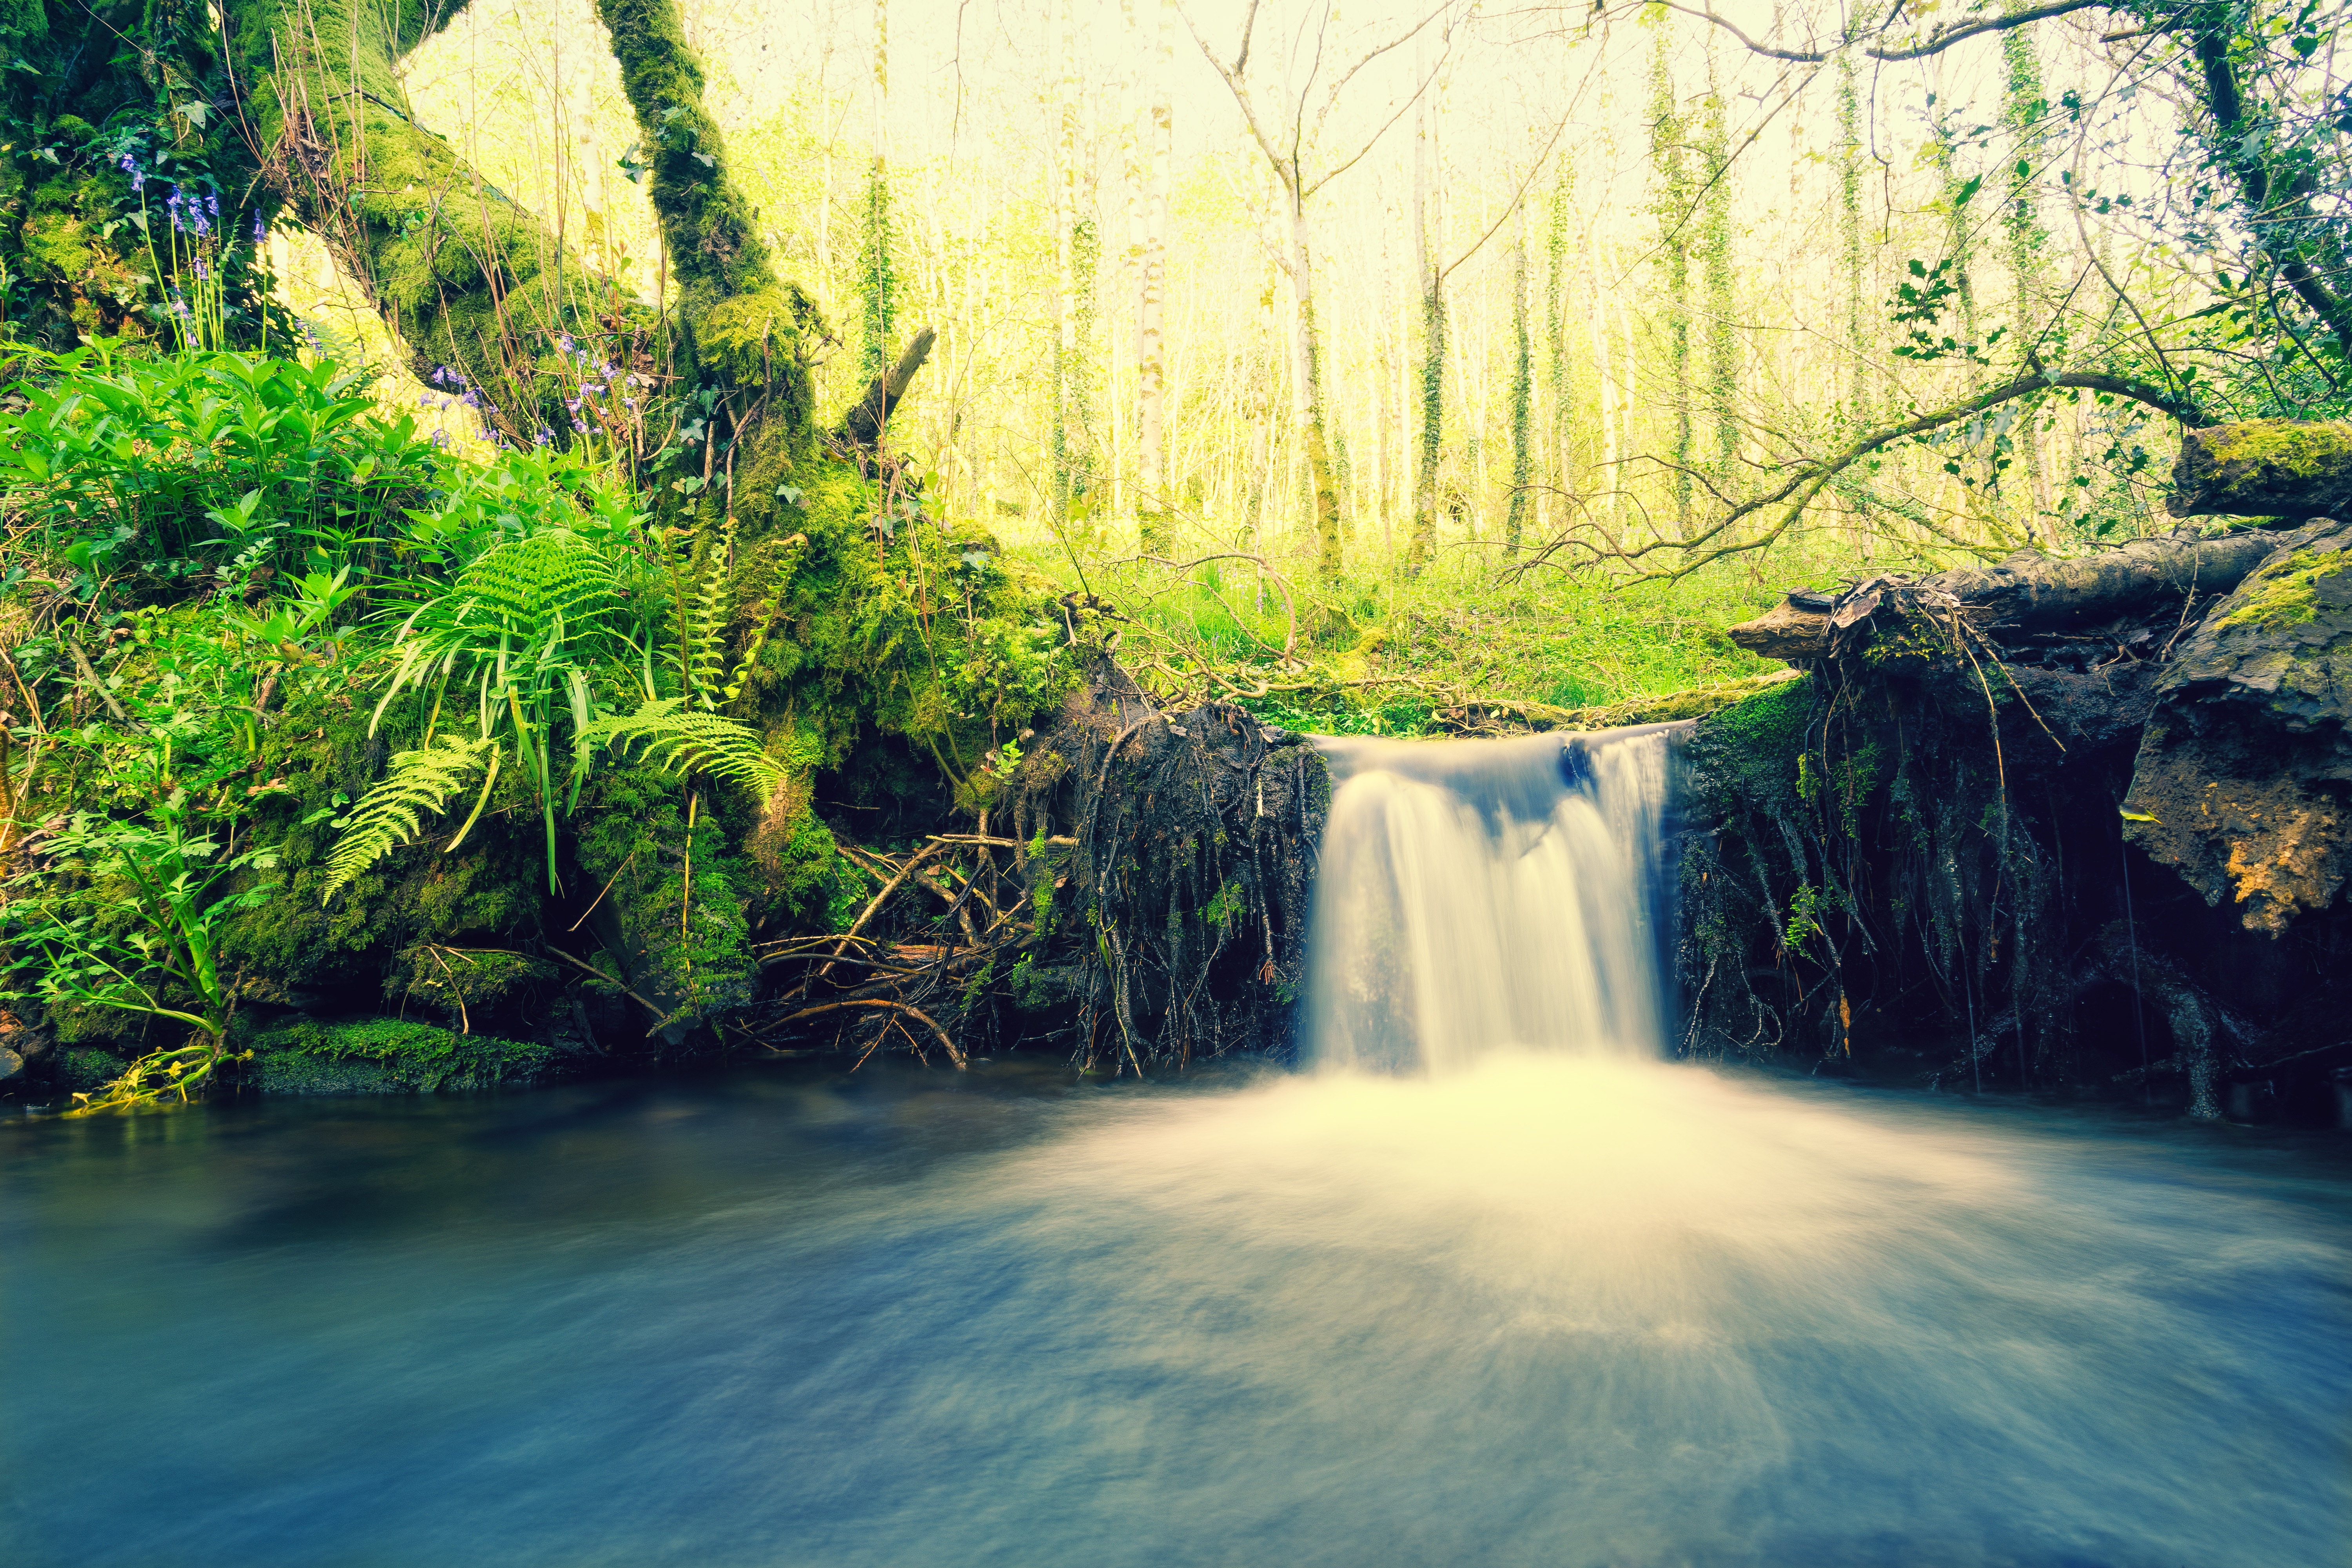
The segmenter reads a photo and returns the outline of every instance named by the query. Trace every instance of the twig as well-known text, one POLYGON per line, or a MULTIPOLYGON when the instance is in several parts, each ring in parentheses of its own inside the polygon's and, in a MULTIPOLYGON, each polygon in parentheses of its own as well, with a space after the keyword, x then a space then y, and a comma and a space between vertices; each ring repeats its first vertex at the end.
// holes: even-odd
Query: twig
MULTIPOLYGON (((841 939, 834 955, 837 959, 849 942, 855 939, 876 912, 920 862, 940 847, 933 843, 917 852, 877 894, 841 939)), ((824 970, 820 970, 815 977, 820 979, 829 973, 831 966, 829 962, 824 970)))
POLYGON ((879 999, 851 999, 823 1004, 799 1010, 777 1021, 779 1026, 794 1023, 802 1019, 843 1009, 883 1009, 912 1017, 930 1029, 948 1052, 960 1071, 967 1066, 964 1056, 947 1033, 935 1020, 919 1009, 906 1004, 879 999))
POLYGON ((559 948, 550 945, 548 952, 621 990, 623 994, 654 1014, 656 1021, 646 1033, 649 1037, 669 1021, 669 1016, 649 1001, 611 975, 559 948))
POLYGON ((636 850, 633 849, 630 855, 600 891, 589 908, 566 931, 576 931, 579 928, 601 903, 603 899, 617 880, 619 876, 625 873, 634 859, 636 850))

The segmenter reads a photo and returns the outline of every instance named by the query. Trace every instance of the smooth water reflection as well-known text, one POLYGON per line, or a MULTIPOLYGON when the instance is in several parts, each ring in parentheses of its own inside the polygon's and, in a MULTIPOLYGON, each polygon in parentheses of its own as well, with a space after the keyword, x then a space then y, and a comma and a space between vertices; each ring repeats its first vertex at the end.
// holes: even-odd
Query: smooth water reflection
POLYGON ((0 1560, 15 1565, 1214 1563, 2341 1565, 2352 1542, 2352 1267, 2343 1145, 2010 1107, 1974 1107, 1628 1061, 1504 1057, 1442 1079, 1234 1073, 1185 1089, 1069 1089, 1048 1072, 742 1074, 704 1085, 598 1086, 497 1099, 210 1108, 130 1122, 0 1128, 0 1560))

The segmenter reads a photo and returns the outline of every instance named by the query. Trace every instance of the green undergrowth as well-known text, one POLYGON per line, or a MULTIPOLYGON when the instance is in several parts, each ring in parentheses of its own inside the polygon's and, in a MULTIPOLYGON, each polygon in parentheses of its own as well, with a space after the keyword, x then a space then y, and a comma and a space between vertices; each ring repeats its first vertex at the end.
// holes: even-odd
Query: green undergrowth
MULTIPOLYGON (((0 495, 21 524, 0 592, 0 646, 15 705, 0 734, 9 839, 39 843, 0 889, 0 982, 72 1044, 147 1052, 95 1106, 142 1102, 212 1073, 240 1006, 307 1006, 313 994, 429 1012, 465 1037, 543 1007, 621 1009, 665 1050, 707 1048, 762 997, 758 942, 845 927, 871 891, 816 810, 820 796, 887 813, 900 837, 986 810, 1102 637, 1102 622, 976 527, 942 515, 916 476, 801 441, 764 504, 726 509, 636 491, 621 464, 593 449, 444 452, 370 412, 342 372, 229 353, 142 360, 116 347, 44 362, 48 380, 1 427, 0 495), (167 871, 137 900, 125 888, 150 839, 169 848, 167 871), (219 426, 234 462, 204 444, 219 426)), ((277 1064, 251 1082, 480 1080, 488 1069, 347 1049, 277 1064)))

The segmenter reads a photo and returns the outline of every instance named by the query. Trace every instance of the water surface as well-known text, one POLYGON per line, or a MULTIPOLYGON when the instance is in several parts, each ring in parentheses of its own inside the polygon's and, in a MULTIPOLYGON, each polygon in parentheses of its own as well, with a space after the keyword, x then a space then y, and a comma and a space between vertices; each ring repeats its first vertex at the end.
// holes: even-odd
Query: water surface
POLYGON ((2342 1141, 1913 1097, 1601 1057, 1501 1055, 1443 1079, 1231 1071, 1175 1086, 1079 1089, 1047 1068, 750 1069, 713 1081, 592 1085, 498 1097, 214 1105, 132 1121, 0 1125, 0 1560, 14 1564, 2173 1564, 2339 1567, 2352 1552, 2352 1230, 2342 1141))

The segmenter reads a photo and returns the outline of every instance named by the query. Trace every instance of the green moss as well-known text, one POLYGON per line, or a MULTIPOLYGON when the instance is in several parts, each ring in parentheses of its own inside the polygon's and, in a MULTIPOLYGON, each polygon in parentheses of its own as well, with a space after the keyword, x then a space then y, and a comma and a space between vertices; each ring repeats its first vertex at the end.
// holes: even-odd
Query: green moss
POLYGON ((1568 710, 1556 727, 1568 730, 1589 731, 1706 718, 1772 691, 1776 687, 1802 683, 1787 671, 1774 671, 1720 685, 1634 700, 1607 706, 1568 710))
POLYGON ((1801 796, 1800 760, 1804 756, 1813 705, 1812 680, 1807 677, 1778 681, 1700 720, 1687 754, 1701 793, 1725 816, 1747 806, 1775 814, 1787 811, 1801 796))
POLYGON ((2283 478, 2306 479, 2320 478, 2340 467, 2346 451, 2352 447, 2352 423, 2263 418, 2233 424, 2200 437, 2204 451, 2215 468, 2257 466, 2273 469, 2283 478))
POLYGON ((260 1032, 247 1042, 255 1056, 247 1071, 247 1081, 265 1092, 326 1093, 430 1091, 516 1086, 542 1080, 561 1068, 565 1054, 551 1046, 454 1032, 422 1023, 378 1017, 336 1024, 304 1019, 260 1032))
POLYGON ((2317 584, 2345 570, 2347 556, 2343 552, 2296 551, 2285 560, 2269 562, 2256 571, 2238 591, 2236 605, 2213 624, 2216 631, 2242 626, 2281 628, 2310 623, 2318 614, 2317 584))
POLYGON ((62 1049, 58 1056, 56 1077, 59 1088, 68 1092, 89 1092, 119 1078, 127 1066, 123 1059, 107 1052, 86 1047, 62 1049))
POLYGON ((534 800, 520 769, 502 775, 490 805, 459 856, 445 853, 446 835, 428 835, 365 871, 331 901, 320 897, 337 801, 356 798, 374 778, 390 751, 415 742, 414 715, 394 712, 373 739, 367 734, 370 710, 345 690, 299 690, 266 733, 260 764, 287 789, 260 809, 258 831, 279 841, 280 865, 262 876, 276 896, 231 918, 221 940, 223 963, 270 979, 278 989, 354 981, 363 973, 379 974, 393 954, 428 943, 479 947, 478 933, 528 932, 537 925, 541 870, 534 800))
POLYGON ((753 866, 733 848, 748 825, 743 804, 706 784, 692 803, 693 825, 688 832, 689 802, 678 781, 652 767, 602 772, 592 779, 574 820, 579 866, 604 895, 588 923, 603 945, 608 994, 632 992, 661 1012, 660 1022, 675 1040, 692 1026, 749 1005, 757 994, 758 966, 751 952, 749 916, 759 883, 753 866))
POLYGON ((467 1028, 493 1011, 528 994, 551 986, 560 977, 556 966, 546 960, 504 949, 453 946, 439 942, 421 942, 399 952, 384 978, 386 1002, 426 1004, 438 1009, 448 1021, 467 1028))

